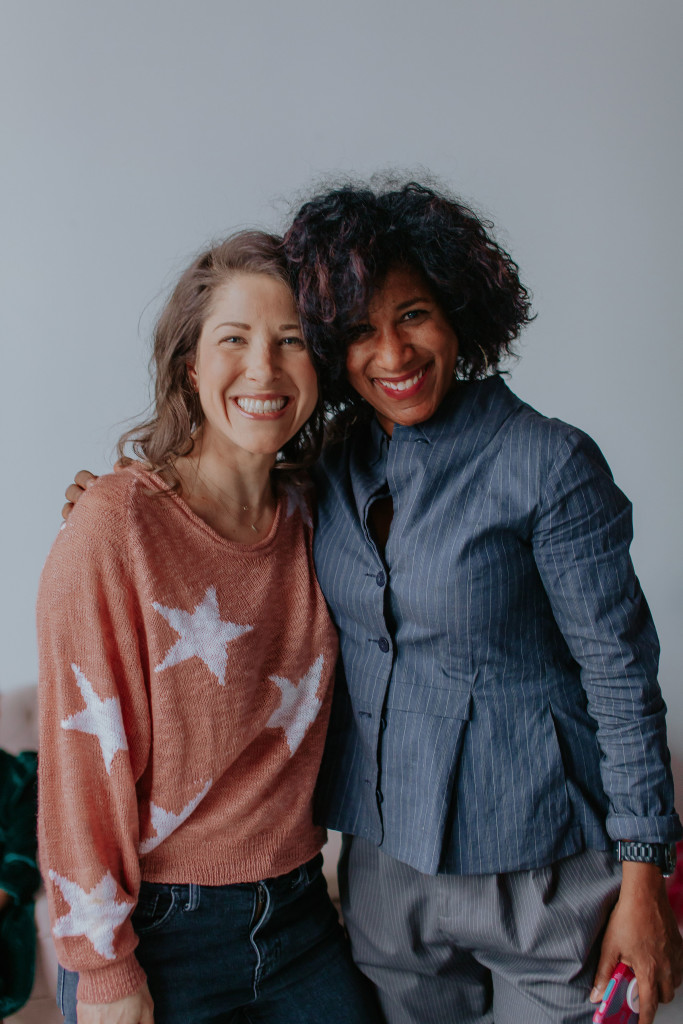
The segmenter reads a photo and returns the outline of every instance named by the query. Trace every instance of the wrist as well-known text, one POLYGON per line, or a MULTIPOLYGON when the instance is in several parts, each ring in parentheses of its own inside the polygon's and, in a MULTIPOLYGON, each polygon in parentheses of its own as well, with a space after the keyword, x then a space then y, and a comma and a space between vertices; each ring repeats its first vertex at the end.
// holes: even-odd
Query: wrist
POLYGON ((660 869, 657 865, 646 863, 624 861, 622 864, 622 890, 632 885, 639 888, 648 887, 664 887, 664 878, 660 869))
POLYGON ((665 878, 673 874, 676 863, 676 843, 653 843, 635 840, 617 840, 614 849, 616 859, 623 863, 638 863, 655 866, 665 878))

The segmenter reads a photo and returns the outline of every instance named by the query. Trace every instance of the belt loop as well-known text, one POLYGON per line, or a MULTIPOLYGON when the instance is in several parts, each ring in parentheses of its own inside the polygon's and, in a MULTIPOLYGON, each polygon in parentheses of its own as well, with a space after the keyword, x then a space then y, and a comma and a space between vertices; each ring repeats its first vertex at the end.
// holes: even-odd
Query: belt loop
POLYGON ((200 886, 195 883, 189 883, 188 888, 188 897, 187 902, 184 908, 185 911, 194 911, 200 906, 200 886))
POLYGON ((290 876, 291 880, 289 884, 290 891, 294 891, 301 887, 308 885, 309 878, 306 864, 304 864, 293 870, 290 876))

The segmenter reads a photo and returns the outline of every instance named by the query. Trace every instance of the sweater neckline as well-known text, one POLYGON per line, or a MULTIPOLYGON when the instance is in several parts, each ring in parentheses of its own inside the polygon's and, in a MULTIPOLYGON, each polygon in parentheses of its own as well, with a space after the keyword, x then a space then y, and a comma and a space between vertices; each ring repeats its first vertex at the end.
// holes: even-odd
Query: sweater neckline
POLYGON ((158 473, 148 470, 143 465, 132 463, 128 467, 141 476, 159 492, 165 492, 166 496, 184 513, 191 522, 212 538, 214 542, 234 552, 245 554, 252 552, 260 554, 274 543, 281 522, 283 504, 286 494, 284 488, 276 481, 276 502, 275 513, 271 527, 266 535, 253 544, 247 544, 229 539, 220 534, 196 513, 192 509, 186 501, 177 493, 169 490, 168 485, 158 473))

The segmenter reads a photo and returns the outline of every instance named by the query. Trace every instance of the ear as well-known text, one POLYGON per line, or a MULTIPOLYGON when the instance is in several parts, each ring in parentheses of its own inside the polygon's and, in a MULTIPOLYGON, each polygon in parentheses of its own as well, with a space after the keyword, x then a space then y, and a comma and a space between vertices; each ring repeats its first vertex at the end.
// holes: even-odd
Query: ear
POLYGON ((188 362, 186 364, 186 369, 191 386, 194 391, 199 391, 199 384, 197 371, 196 366, 188 362))

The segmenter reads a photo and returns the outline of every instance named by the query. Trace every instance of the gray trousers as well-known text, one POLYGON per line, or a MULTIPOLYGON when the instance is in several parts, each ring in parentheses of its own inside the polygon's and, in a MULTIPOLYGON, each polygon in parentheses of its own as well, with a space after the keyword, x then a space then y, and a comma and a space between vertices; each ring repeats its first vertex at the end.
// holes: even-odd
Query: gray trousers
POLYGON ((595 1008, 588 1000, 598 960, 602 935, 620 888, 621 868, 608 853, 590 850, 541 869, 483 876, 425 875, 385 854, 364 839, 345 837, 339 871, 342 907, 356 963, 376 987, 387 1024, 517 1024, 589 1024, 595 1008))

